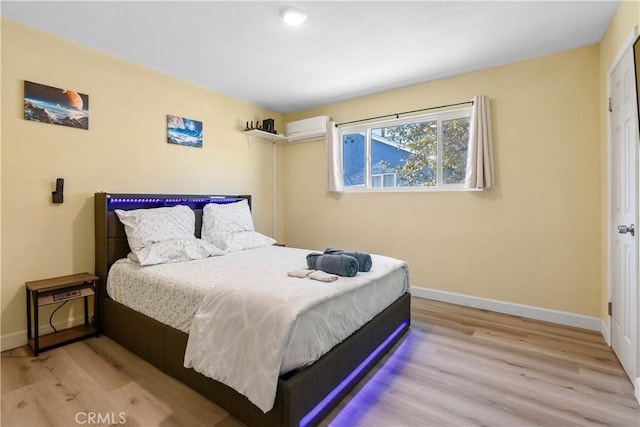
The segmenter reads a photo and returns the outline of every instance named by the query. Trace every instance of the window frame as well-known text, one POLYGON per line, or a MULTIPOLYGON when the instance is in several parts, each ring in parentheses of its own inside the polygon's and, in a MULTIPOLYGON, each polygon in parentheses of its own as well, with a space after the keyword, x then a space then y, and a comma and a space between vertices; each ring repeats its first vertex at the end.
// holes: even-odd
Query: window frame
POLYGON ((453 191, 478 191, 478 189, 464 188, 464 183, 448 184, 443 183, 442 169, 443 165, 442 154, 443 156, 442 122, 455 119, 471 117, 471 107, 464 107, 450 110, 380 121, 374 121, 363 124, 358 124, 350 126, 340 126, 339 131, 339 137, 341 153, 341 167, 344 172, 344 135, 359 133, 364 135, 365 185, 344 185, 343 192, 347 193, 370 192, 430 192, 453 191), (412 187, 372 187, 371 142, 372 129, 436 120, 438 124, 437 131, 437 163, 436 186, 412 187))

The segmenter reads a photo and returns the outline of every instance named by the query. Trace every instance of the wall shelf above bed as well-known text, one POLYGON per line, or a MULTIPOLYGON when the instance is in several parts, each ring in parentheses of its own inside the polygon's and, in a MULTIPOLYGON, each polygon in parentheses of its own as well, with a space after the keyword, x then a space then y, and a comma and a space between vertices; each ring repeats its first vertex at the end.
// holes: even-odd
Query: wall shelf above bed
POLYGON ((250 147, 252 137, 258 137, 263 139, 268 140, 272 143, 274 143, 281 140, 286 141, 287 139, 285 136, 277 133, 273 133, 265 131, 258 129, 250 129, 252 130, 247 130, 243 132, 247 137, 248 142, 250 147))

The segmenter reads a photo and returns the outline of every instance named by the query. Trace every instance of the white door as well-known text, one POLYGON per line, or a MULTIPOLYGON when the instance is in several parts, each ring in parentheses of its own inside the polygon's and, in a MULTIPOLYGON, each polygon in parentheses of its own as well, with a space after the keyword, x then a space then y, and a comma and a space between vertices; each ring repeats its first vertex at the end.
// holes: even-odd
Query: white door
POLYGON ((632 381, 636 379, 637 323, 637 280, 638 270, 637 243, 640 232, 637 216, 637 180, 638 160, 637 156, 638 128, 637 105, 633 51, 630 47, 615 67, 611 75, 611 92, 612 190, 612 222, 613 230, 609 230, 612 240, 612 287, 611 292, 612 314, 611 320, 612 348, 632 381))

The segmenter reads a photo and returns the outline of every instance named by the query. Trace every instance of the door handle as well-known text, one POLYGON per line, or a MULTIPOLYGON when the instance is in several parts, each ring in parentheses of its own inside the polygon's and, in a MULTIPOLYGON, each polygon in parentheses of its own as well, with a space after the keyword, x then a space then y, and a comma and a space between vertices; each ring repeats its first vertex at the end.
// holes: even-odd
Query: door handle
POLYGON ((619 225, 618 228, 618 233, 623 234, 625 234, 630 233, 633 237, 635 234, 635 228, 634 224, 632 224, 628 226, 624 225, 619 225))

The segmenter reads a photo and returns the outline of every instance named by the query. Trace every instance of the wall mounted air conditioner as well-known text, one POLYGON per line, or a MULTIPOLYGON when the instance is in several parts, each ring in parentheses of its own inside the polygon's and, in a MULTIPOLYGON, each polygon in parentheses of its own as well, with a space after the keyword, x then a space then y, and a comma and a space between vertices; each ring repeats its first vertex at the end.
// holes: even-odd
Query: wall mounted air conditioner
POLYGON ((326 134, 329 117, 327 116, 318 116, 306 119, 287 123, 286 130, 286 136, 289 142, 294 143, 310 141, 324 138, 326 134))

